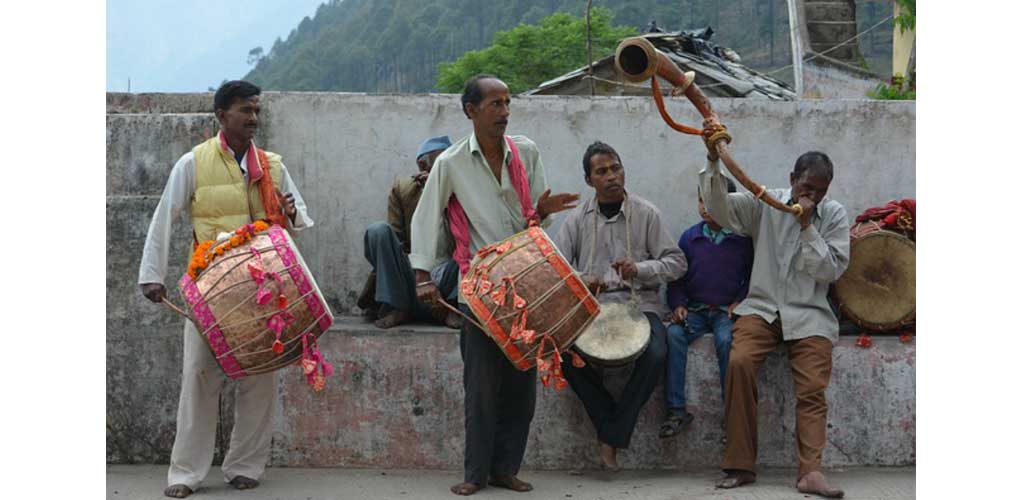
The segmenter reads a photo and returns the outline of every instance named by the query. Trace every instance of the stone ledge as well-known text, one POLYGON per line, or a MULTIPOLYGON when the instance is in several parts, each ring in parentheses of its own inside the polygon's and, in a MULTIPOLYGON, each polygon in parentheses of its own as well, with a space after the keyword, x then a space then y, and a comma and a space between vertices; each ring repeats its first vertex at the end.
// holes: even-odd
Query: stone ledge
MULTIPOLYGON (((272 461, 276 465, 302 467, 342 466, 373 467, 458 468, 462 462, 463 437, 462 370, 456 331, 437 326, 411 325, 383 331, 357 317, 341 317, 319 344, 327 358, 338 365, 340 373, 321 394, 306 388, 295 369, 282 370, 272 461)), ((857 348, 852 337, 843 337, 834 350, 834 373, 827 397, 831 408, 824 462, 826 466, 899 466, 915 464, 915 346, 891 337, 878 337, 871 349, 857 348)), ((622 453, 623 465, 633 468, 659 468, 683 466, 716 466, 722 450, 720 420, 721 406, 713 344, 708 335, 692 344, 687 390, 690 411, 697 416, 692 426, 675 439, 661 440, 656 435, 666 408, 661 383, 641 413, 630 449, 622 453)), ((580 403, 570 389, 557 393, 539 386, 537 405, 524 466, 541 469, 593 467, 595 434, 580 403)), ((785 352, 780 348, 770 356, 760 374, 760 465, 789 466, 796 463, 794 436, 794 396, 785 352)), ((622 384, 628 374, 625 369, 606 373, 612 385, 622 384)))

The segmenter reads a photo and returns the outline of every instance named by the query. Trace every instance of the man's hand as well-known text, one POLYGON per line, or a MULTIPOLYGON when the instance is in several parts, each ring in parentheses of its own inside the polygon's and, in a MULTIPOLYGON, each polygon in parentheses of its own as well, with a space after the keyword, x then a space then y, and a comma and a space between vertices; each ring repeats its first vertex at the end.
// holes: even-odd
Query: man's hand
POLYGON ((811 217, 817 205, 810 199, 804 196, 799 198, 797 202, 802 208, 802 213, 799 219, 802 230, 806 229, 811 222, 811 217))
POLYGON ((146 283, 140 285, 142 294, 150 301, 156 303, 162 303, 162 298, 166 296, 166 290, 164 285, 160 283, 146 283))
POLYGON ((629 280, 635 277, 638 272, 638 268, 634 262, 627 258, 621 258, 610 265, 620 274, 622 280, 629 280))
POLYGON ((599 277, 587 274, 580 276, 585 285, 593 295, 597 296, 605 289, 605 285, 599 277))
POLYGON ((677 306, 673 311, 670 318, 672 323, 683 324, 686 319, 688 314, 688 309, 684 306, 677 306))
POLYGON ((576 207, 576 202, 581 196, 575 193, 562 193, 550 196, 551 189, 547 189, 539 198, 537 203, 536 210, 541 220, 550 215, 565 210, 576 207))
POLYGON ((412 178, 418 185, 423 186, 426 182, 430 172, 420 172, 412 176, 412 178))
POLYGON ((719 160, 719 154, 714 145, 710 145, 707 140, 715 131, 717 127, 722 125, 716 116, 714 115, 703 120, 703 136, 706 140, 704 141, 707 147, 707 156, 710 161, 714 162, 719 160))
POLYGON ((292 193, 283 193, 279 190, 276 191, 279 203, 282 207, 285 214, 294 222, 295 220, 296 210, 294 197, 292 193))
POLYGON ((437 286, 432 280, 429 272, 417 269, 419 270, 415 270, 417 283, 416 288, 416 295, 418 301, 429 306, 434 306, 439 305, 442 300, 441 295, 437 286))

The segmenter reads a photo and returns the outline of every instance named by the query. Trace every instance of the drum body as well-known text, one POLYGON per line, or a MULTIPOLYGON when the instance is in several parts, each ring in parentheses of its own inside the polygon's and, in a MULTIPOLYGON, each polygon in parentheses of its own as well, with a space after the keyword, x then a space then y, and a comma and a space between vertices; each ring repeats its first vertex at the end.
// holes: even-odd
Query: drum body
POLYGON ((915 283, 915 242, 898 233, 882 229, 874 221, 854 225, 851 230, 851 256, 848 268, 835 284, 834 296, 843 314, 862 328, 878 331, 887 331, 905 326, 915 321, 916 288, 915 283))
POLYGON ((552 358, 554 348, 561 352, 570 346, 595 318, 599 313, 599 304, 541 228, 531 227, 502 241, 479 250, 460 285, 461 294, 474 315, 512 364, 521 370, 531 369, 542 358, 552 358))
POLYGON ((317 285, 288 233, 279 226, 272 226, 266 231, 254 234, 249 241, 224 251, 193 279, 188 273, 181 278, 179 285, 190 314, 199 331, 208 343, 219 365, 228 377, 235 378, 270 372, 294 363, 303 356, 305 344, 312 343, 333 324, 333 316, 317 285))
POLYGON ((604 294, 600 294, 599 300, 601 311, 597 318, 578 338, 574 347, 588 362, 601 367, 619 367, 632 362, 640 356, 647 348, 651 340, 651 326, 644 314, 639 310, 633 300, 608 300, 604 294))

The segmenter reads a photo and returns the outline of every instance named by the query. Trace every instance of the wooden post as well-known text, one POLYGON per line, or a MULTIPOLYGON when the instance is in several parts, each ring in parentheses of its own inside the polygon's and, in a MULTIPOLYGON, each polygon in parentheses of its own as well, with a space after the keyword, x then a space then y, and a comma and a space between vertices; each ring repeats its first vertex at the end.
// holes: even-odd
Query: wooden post
POLYGON ((803 70, 802 61, 803 55, 799 23, 798 18, 796 0, 787 0, 789 19, 792 59, 792 63, 795 82, 796 95, 800 100, 804 94, 803 70))
POLYGON ((587 72, 589 79, 591 97, 595 95, 595 88, 592 65, 593 65, 590 31, 590 12, 592 4, 592 0, 588 0, 586 11, 586 43, 588 59, 588 65, 587 72))

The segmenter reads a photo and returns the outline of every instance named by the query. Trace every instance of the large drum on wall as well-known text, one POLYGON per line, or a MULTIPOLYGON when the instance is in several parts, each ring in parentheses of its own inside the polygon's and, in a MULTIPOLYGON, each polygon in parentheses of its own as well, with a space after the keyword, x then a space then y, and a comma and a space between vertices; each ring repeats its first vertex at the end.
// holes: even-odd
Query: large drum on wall
POLYGON ((846 271, 835 284, 834 295, 842 314, 861 327, 869 330, 884 331, 900 328, 915 321, 916 288, 915 281, 915 242, 899 233, 883 229, 876 222, 863 222, 851 228, 851 240, 850 263, 846 271))

